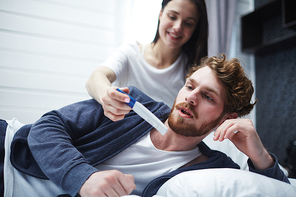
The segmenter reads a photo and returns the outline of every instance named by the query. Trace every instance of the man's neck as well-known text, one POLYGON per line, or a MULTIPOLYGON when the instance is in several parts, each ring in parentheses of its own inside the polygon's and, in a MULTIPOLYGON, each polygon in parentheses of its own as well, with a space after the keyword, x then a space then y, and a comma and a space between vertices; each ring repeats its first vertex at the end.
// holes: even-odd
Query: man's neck
MULTIPOLYGON (((156 148, 160 150, 171 151, 188 151, 193 149, 203 140, 205 136, 199 137, 187 137, 176 134, 173 130, 172 131, 168 125, 167 121, 166 120, 165 124, 168 128, 168 130, 166 134, 165 135, 161 135, 157 130, 153 128, 150 132, 150 137, 153 144, 156 148)), ((201 155, 197 157, 188 163, 181 167, 181 168, 193 165, 197 163, 203 162, 207 160, 209 158, 208 157, 202 154, 201 155)))
POLYGON ((186 151, 194 149, 201 142, 204 137, 187 137, 177 134, 169 128, 166 134, 165 135, 161 135, 157 130, 153 128, 150 133, 152 143, 153 143, 156 148, 160 150, 171 151, 186 151))

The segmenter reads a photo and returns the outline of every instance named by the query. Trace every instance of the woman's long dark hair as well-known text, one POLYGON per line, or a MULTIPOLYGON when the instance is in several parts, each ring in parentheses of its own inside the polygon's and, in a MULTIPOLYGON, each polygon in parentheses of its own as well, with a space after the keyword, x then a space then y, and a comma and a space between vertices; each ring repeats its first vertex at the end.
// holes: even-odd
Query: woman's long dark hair
MULTIPOLYGON (((186 64, 185 68, 187 72, 194 64, 199 64, 201 59, 206 56, 208 55, 208 38, 209 32, 208 21, 206 5, 204 0, 190 0, 190 1, 195 3, 198 9, 199 13, 199 20, 193 33, 190 39, 182 46, 182 50, 186 55, 188 59, 187 66, 186 64)), ((155 45, 159 38, 159 25, 160 21, 158 20, 157 32, 153 41, 155 45)), ((163 11, 168 2, 172 1, 170 0, 163 0, 162 5, 162 9, 163 11)))

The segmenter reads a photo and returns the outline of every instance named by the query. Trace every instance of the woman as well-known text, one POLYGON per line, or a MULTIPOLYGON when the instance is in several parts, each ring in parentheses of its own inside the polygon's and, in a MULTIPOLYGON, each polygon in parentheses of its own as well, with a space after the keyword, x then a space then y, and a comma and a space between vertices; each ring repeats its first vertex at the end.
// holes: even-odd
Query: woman
MULTIPOLYGON (((115 86, 110 85, 116 80, 118 86, 125 86, 130 85, 135 86, 151 97, 155 100, 164 102, 172 107, 175 98, 179 89, 183 86, 188 69, 193 66, 194 63, 198 63, 201 58, 207 55, 208 23, 206 7, 204 0, 163 0, 156 35, 152 43, 146 45, 142 45, 138 43, 125 44, 120 47, 98 68, 93 73, 86 85, 89 94, 100 103, 102 104, 106 116, 115 121, 122 119, 127 112, 131 109, 123 102, 129 102, 129 97, 117 91, 115 86)), ((129 92, 128 88, 122 88, 122 91, 129 92)))

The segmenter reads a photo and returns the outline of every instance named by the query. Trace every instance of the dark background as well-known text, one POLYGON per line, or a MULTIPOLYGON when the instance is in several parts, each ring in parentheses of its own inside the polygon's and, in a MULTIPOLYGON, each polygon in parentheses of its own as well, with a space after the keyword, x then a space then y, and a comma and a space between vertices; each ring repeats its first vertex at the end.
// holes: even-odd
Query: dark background
MULTIPOLYGON (((255 54, 256 82, 256 96, 258 100, 256 107, 256 121, 257 131, 264 145, 268 150, 276 155, 282 165, 286 157, 286 150, 290 141, 292 140, 296 140, 296 43, 284 43, 284 42, 270 52, 255 54)), ((279 11, 280 14, 276 14, 275 16, 268 19, 261 26, 262 38, 263 42, 276 40, 281 37, 295 33, 295 29, 288 28, 284 28, 282 24, 282 11, 279 11)), ((269 3, 274 0, 255 0, 255 9, 269 3)), ((267 51, 268 47, 264 50, 267 51)))

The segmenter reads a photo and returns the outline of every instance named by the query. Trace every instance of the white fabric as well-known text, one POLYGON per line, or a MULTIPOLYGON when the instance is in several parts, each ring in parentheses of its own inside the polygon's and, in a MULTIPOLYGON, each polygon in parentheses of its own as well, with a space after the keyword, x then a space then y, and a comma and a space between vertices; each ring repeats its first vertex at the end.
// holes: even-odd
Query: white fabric
POLYGON ((294 178, 289 178, 289 180, 291 184, 292 185, 296 187, 296 179, 294 178))
POLYGON ((56 196, 60 194, 65 194, 66 192, 59 188, 49 180, 45 180, 32 177, 20 172, 14 168, 10 162, 10 145, 14 135, 18 129, 24 125, 16 119, 11 120, 7 121, 8 125, 6 132, 5 141, 5 148, 4 171, 4 197, 26 197, 30 196, 35 197, 39 196, 48 197, 56 196))
POLYGON ((188 151, 165 151, 157 149, 153 144, 150 137, 150 132, 142 138, 136 143, 131 146, 127 149, 103 163, 97 166, 96 168, 101 171, 104 170, 109 170, 116 169, 125 174, 133 174, 136 186, 136 190, 134 190, 132 194, 140 195, 148 183, 160 176, 168 173, 186 164, 197 157, 201 154, 198 147, 192 150, 188 151))
POLYGON ((230 169, 207 169, 205 170, 198 170, 189 172, 185 172, 178 175, 169 180, 161 187, 157 193, 157 196, 170 197, 206 197, 210 196, 229 197, 243 197, 247 196, 258 197, 296 197, 296 187, 278 180, 244 170, 230 169))
POLYGON ((120 87, 129 85, 134 86, 138 88, 152 98, 157 101, 165 102, 168 106, 172 107, 178 92, 185 83, 185 74, 184 67, 186 63, 187 59, 184 54, 181 54, 177 60, 173 64, 167 68, 163 69, 158 69, 154 67, 147 63, 142 54, 136 42, 132 43, 124 44, 114 51, 111 54, 105 62, 101 66, 108 67, 113 70, 116 75, 117 79, 113 84, 120 87))
POLYGON ((248 166, 247 163, 248 157, 236 148, 234 144, 229 140, 227 139, 221 142, 219 141, 215 141, 213 140, 214 136, 214 131, 213 131, 205 138, 203 140, 211 149, 220 151, 224 153, 229 156, 232 160, 240 166, 240 168, 244 170, 248 170, 248 166))
MULTIPOLYGON (((289 179, 290 183, 291 181, 291 186, 287 186, 287 184, 285 183, 280 183, 280 185, 277 185, 275 189, 279 191, 271 196, 265 193, 263 193, 255 195, 254 193, 250 195, 239 194, 237 195, 233 194, 233 191, 236 191, 239 193, 241 192, 237 191, 240 188, 235 188, 238 184, 233 185, 232 184, 233 188, 230 188, 232 186, 229 186, 229 191, 225 196, 226 197, 232 197, 230 196, 237 197, 235 196, 240 197, 240 196, 247 197, 245 196, 254 197, 274 197, 279 193, 287 194, 282 197, 295 197, 296 193, 296 179, 290 178, 289 179)), ((186 184, 180 182, 187 179, 186 175, 190 174, 187 178, 191 178, 193 175, 196 179, 201 178, 196 174, 192 174, 192 176, 189 171, 188 174, 183 175, 175 179, 181 179, 179 180, 175 180, 168 182, 165 183, 160 189, 157 194, 152 197, 172 197, 176 196, 181 197, 177 195, 176 194, 177 190, 181 190, 179 186, 175 188, 174 188, 176 184, 181 183, 182 185, 186 184)), ((196 183, 193 187, 189 188, 187 187, 183 189, 188 189, 190 194, 190 197, 197 197, 210 196, 210 192, 203 190, 205 193, 201 194, 201 191, 197 191, 199 187, 197 182, 193 182, 196 183)), ((267 182, 263 182, 263 184, 266 184, 265 188, 274 187, 272 186, 278 183, 278 181, 276 180, 272 180, 272 179, 267 182)), ((215 188, 211 187, 212 183, 209 183, 209 186, 204 186, 210 190, 211 189, 216 191, 217 190, 221 191, 221 188, 215 188)), ((123 197, 139 197, 141 196, 135 195, 126 195, 123 197)), ((239 186, 244 188, 245 189, 249 189, 245 187, 249 186, 250 185, 243 186, 245 185, 241 185, 239 186)), ((215 179, 214 183, 217 185, 218 179, 215 179)), ((221 179, 225 184, 225 176, 223 180, 223 178, 221 179)), ((222 195, 218 194, 217 196, 222 197, 224 196, 222 195)), ((241 176, 241 173, 238 173, 237 176, 241 176)), ((253 176, 253 174, 249 175, 249 174, 246 176, 253 176)), ((257 184, 257 180, 256 182, 253 182, 253 184, 257 184)), ((217 170, 225 170, 223 169, 214 169, 217 170)), ((233 177, 234 175, 234 180, 236 175, 232 174, 233 177)), ((182 197, 188 197, 183 195, 182 195, 182 197)), ((250 184, 250 182, 246 183, 250 184)), ((227 173, 228 171, 224 172, 227 173)), ((246 178, 249 179, 249 177, 246 178)), ((250 187, 253 188, 253 186, 250 187)), ((227 176, 226 179, 228 178, 227 176)))
MULTIPOLYGON (((238 150, 235 146, 231 141, 227 139, 221 142, 219 141, 215 141, 213 140, 214 136, 214 131, 213 131, 203 140, 211 149, 220 151, 224 153, 228 156, 235 162, 239 165, 242 170, 249 170, 248 167, 247 162, 248 158, 245 154, 238 150)), ((286 176, 288 176, 288 171, 283 167, 279 164, 280 167, 286 176)))

